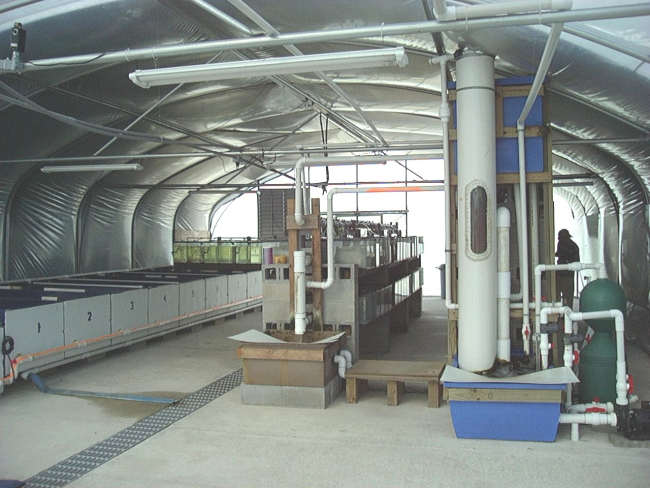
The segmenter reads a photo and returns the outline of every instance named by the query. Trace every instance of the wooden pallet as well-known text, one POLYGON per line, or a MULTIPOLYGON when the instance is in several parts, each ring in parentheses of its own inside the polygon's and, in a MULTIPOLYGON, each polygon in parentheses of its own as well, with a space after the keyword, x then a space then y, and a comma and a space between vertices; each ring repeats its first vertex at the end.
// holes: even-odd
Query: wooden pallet
POLYGON ((428 362, 398 361, 359 360, 346 373, 346 399, 348 403, 357 403, 358 399, 367 389, 367 380, 387 381, 387 399, 388 405, 397 406, 404 391, 404 382, 424 382, 428 384, 428 405, 435 408, 439 407, 442 394, 442 390, 439 379, 445 366, 444 361, 428 362))

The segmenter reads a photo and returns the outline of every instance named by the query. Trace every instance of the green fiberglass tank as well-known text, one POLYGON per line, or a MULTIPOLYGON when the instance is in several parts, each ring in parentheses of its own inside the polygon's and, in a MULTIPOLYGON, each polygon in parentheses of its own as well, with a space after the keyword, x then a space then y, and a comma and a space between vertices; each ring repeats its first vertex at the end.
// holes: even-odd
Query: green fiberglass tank
MULTIPOLYGON (((580 312, 590 312, 617 309, 626 314, 626 299, 623 289, 616 283, 607 279, 598 279, 589 283, 582 291, 580 298, 580 312)), ((585 322, 596 332, 610 332, 614 330, 615 322, 611 317, 606 319, 592 319, 585 322)))
MULTIPOLYGON (((612 317, 603 319, 592 319, 585 321, 595 332, 590 343, 582 349, 579 363, 580 395, 580 403, 589 403, 596 397, 601 402, 615 402, 616 396, 616 339, 612 333, 615 328, 615 321, 612 317)), ((615 309, 619 310, 625 315, 626 309, 626 299, 623 289, 615 282, 605 279, 598 279, 589 283, 582 291, 580 298, 580 311, 585 313, 615 309)))

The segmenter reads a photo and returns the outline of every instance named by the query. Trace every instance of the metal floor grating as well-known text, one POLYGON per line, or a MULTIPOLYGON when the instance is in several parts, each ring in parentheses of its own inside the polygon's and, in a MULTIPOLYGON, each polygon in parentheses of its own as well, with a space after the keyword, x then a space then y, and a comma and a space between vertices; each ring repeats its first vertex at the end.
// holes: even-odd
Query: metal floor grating
POLYGON ((27 480, 23 486, 33 488, 42 488, 61 487, 68 484, 128 450, 186 416, 240 385, 242 381, 242 370, 240 369, 223 377, 209 385, 191 394, 179 401, 139 421, 133 425, 47 469, 27 480))

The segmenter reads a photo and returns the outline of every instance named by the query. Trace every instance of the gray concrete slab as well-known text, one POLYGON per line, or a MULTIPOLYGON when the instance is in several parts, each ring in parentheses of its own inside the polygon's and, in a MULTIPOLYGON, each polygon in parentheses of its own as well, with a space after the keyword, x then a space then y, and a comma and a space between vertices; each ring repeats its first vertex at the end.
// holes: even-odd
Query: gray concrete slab
MULTIPOLYGON (((325 410, 242 405, 238 387, 74 482, 71 487, 114 487, 315 486, 385 487, 418 486, 479 487, 527 485, 532 488, 565 485, 597 487, 647 487, 650 476, 649 450, 613 447, 608 438, 613 429, 582 427, 580 443, 570 442, 569 426, 560 426, 556 443, 540 443, 455 439, 448 403, 437 409, 428 408, 425 391, 407 392, 398 407, 386 406, 385 384, 380 386, 366 393, 356 405, 346 404, 344 394, 325 410)), ((157 410, 161 406, 44 395, 23 381, 8 387, 0 401, 0 478, 24 479, 84 449, 157 410)), ((259 326, 262 313, 253 313, 137 350, 113 355, 88 365, 82 363, 42 375, 52 386, 136 393, 182 395, 206 385, 241 365, 235 354, 237 344, 226 339, 227 335, 259 326)), ((446 351, 443 303, 426 299, 423 317, 412 323, 409 333, 392 335, 391 353, 381 359, 440 359, 446 351)), ((630 370, 637 375, 637 389, 642 398, 650 399, 650 383, 645 374, 650 368, 650 357, 629 346, 630 370)))

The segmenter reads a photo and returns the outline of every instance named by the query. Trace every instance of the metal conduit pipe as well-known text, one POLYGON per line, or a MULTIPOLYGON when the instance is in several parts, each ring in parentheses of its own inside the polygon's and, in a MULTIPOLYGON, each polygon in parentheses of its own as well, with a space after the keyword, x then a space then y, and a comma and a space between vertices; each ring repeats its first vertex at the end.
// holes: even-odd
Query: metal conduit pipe
POLYGON ((530 346, 529 342, 530 332, 529 285, 528 227, 526 188, 525 128, 525 122, 528 115, 538 94, 547 72, 562 31, 563 24, 554 24, 552 28, 540 61, 537 72, 521 114, 517 121, 519 168, 519 188, 520 210, 518 223, 520 227, 520 245, 522 261, 520 262, 523 309, 522 334, 524 345, 524 350, 530 353, 530 346))
POLYGON ((451 31, 468 31, 489 28, 517 27, 532 25, 588 21, 646 16, 650 14, 650 5, 646 3, 641 4, 600 8, 582 9, 575 11, 567 11, 506 16, 483 19, 472 19, 448 22, 430 21, 404 23, 304 32, 289 33, 276 36, 234 39, 132 49, 115 52, 87 54, 36 60, 23 66, 22 72, 65 67, 66 64, 76 64, 95 65, 119 62, 131 62, 144 59, 153 59, 190 54, 209 54, 218 51, 261 48, 291 44, 326 42, 372 37, 382 37, 420 33, 431 33, 451 31))
POLYGON ((192 3, 196 5, 222 21, 229 26, 240 32, 250 36, 258 35, 258 33, 254 32, 245 25, 207 2, 204 0, 188 0, 192 3))
POLYGON ((544 10, 570 10, 572 6, 572 0, 542 0, 538 1, 522 0, 512 1, 501 3, 493 3, 476 5, 446 6, 446 0, 433 0, 433 6, 435 15, 437 20, 444 22, 459 20, 465 20, 473 18, 481 18, 530 12, 540 12, 544 10))
POLYGON ((445 303, 447 310, 458 309, 458 304, 452 302, 451 291, 451 226, 450 219, 451 197, 451 189, 449 169, 450 160, 449 139, 449 127, 451 112, 448 101, 447 76, 447 61, 454 58, 447 55, 429 59, 430 64, 439 64, 441 76, 441 103, 439 112, 439 116, 442 123, 443 135, 444 184, 445 198, 445 303))

